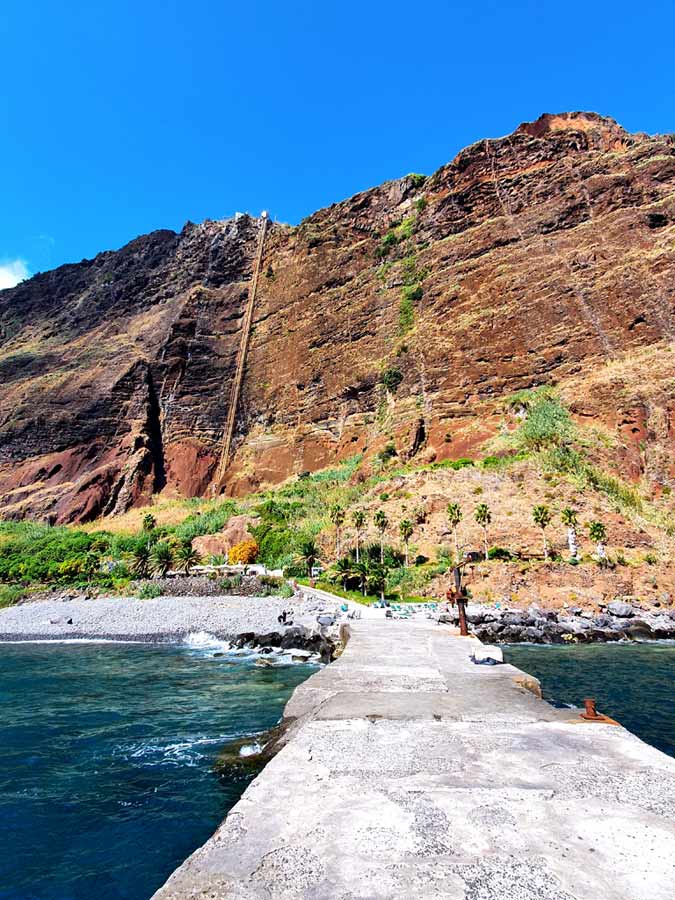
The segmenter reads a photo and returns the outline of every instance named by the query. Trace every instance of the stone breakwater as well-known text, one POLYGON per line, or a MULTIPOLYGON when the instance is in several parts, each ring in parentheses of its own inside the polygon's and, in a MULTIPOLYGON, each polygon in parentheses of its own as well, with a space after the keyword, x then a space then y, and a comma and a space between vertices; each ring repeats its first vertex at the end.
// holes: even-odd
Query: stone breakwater
MULTIPOLYGON (((561 643, 574 642, 583 643, 628 640, 675 639, 675 609, 647 609, 621 601, 610 602, 601 612, 594 612, 571 606, 561 610, 544 609, 532 606, 525 610, 517 609, 497 609, 493 607, 470 605, 467 610, 467 617, 472 633, 482 641, 489 643, 561 643)), ((449 621, 455 622, 457 618, 456 612, 447 613, 449 621)))
POLYGON ((671 900, 674 871, 675 761, 616 725, 584 722, 577 710, 555 709, 535 695, 539 682, 510 665, 475 666, 469 658, 480 642, 451 635, 452 630, 428 620, 409 621, 360 620, 350 624, 352 634, 341 657, 297 687, 284 712, 285 743, 247 790, 213 837, 177 870, 155 896, 157 900, 221 900, 225 898, 291 900, 494 900, 671 900))

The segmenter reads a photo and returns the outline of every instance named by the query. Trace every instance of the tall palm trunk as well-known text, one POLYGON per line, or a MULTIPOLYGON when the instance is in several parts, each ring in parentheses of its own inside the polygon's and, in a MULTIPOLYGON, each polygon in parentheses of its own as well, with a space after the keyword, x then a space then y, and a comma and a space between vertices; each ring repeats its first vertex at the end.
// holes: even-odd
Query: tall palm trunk
POLYGON ((571 558, 576 559, 578 556, 578 542, 576 528, 573 526, 569 526, 567 533, 568 545, 570 556, 571 558))
POLYGON ((384 533, 381 533, 380 548, 380 562, 382 566, 384 563, 384 542, 383 544, 384 537, 384 533))
POLYGON ((456 557, 456 562, 459 563, 460 559, 458 539, 458 529, 456 525, 453 530, 454 534, 455 553, 456 557))
POLYGON ((544 560, 548 560, 548 547, 545 530, 543 529, 542 528, 543 548, 544 556, 544 560))
POLYGON ((488 546, 487 527, 484 527, 484 553, 485 561, 488 561, 488 546))
POLYGON ((358 564, 360 561, 360 538, 358 530, 356 533, 356 563, 358 564))
POLYGON ((405 541, 405 567, 408 568, 409 566, 409 554, 408 541, 405 541))

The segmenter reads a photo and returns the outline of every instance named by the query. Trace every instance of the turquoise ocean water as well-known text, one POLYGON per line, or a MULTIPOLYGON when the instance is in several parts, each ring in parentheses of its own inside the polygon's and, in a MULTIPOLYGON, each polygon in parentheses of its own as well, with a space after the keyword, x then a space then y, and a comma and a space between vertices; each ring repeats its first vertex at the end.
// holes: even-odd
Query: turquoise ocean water
POLYGON ((219 750, 228 740, 259 733, 276 724, 293 689, 316 669, 305 664, 257 668, 252 657, 214 656, 218 646, 139 645, 103 643, 37 644, 0 645, 0 899, 16 900, 147 900, 181 861, 208 838, 243 791, 251 776, 238 773, 217 774, 213 765, 219 750))

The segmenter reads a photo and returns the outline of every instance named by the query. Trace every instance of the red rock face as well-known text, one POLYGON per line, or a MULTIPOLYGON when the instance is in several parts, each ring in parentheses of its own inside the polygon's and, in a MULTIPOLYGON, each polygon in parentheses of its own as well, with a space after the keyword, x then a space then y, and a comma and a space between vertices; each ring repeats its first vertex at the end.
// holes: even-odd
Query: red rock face
POLYGON ((644 405, 639 405, 631 409, 621 411, 617 423, 617 429, 624 442, 620 456, 624 469, 632 480, 637 481, 644 472, 644 462, 642 454, 647 442, 648 434, 647 424, 648 418, 648 412, 644 405))
MULTIPOLYGON (((231 461, 221 484, 215 482, 256 244, 257 223, 247 217, 143 236, 117 252, 41 275, 0 294, 0 516, 40 516, 53 521, 81 521, 141 504, 158 490, 191 497, 219 489, 234 495, 362 452, 371 456, 392 441, 401 456, 425 460, 472 455, 496 427, 498 399, 515 390, 543 383, 578 383, 616 358, 673 340, 675 139, 628 134, 613 121, 591 113, 547 115, 504 138, 475 143, 425 181, 410 176, 365 192, 311 216, 297 227, 272 225, 266 243, 231 461), (390 391, 382 384, 392 372, 399 383, 390 391)), ((650 467, 642 449, 656 427, 667 434, 670 422, 666 397, 658 415, 638 397, 605 393, 573 398, 614 431, 627 452, 615 454, 617 463, 634 478, 650 467)))

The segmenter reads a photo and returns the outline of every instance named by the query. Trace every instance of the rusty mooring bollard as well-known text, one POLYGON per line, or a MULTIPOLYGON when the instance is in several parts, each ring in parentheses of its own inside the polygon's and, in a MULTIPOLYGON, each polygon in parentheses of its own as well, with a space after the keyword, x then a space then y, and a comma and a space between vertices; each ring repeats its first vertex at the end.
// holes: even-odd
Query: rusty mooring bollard
POLYGON ((583 718, 590 719, 598 719, 603 717, 596 711, 596 702, 595 698, 586 698, 582 701, 584 702, 585 711, 586 712, 582 713, 583 718))

